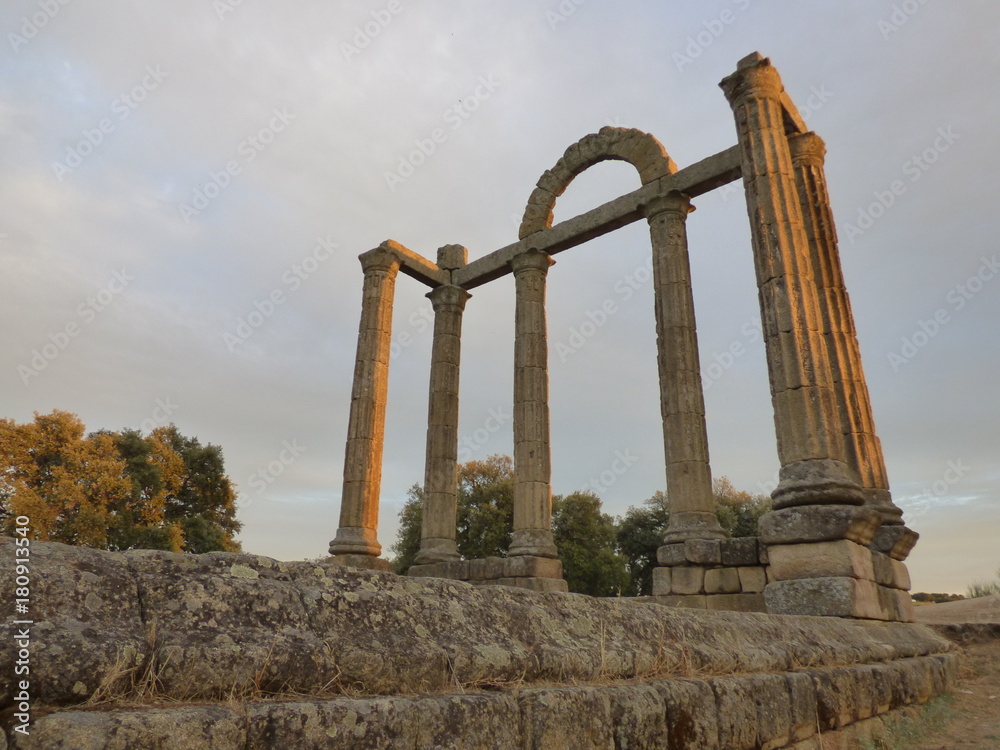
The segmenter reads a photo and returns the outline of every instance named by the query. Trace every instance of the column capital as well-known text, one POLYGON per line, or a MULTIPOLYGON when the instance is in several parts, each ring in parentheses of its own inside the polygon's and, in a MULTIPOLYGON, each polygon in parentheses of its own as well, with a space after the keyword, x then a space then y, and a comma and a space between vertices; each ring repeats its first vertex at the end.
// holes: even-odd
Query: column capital
POLYGON ((465 266, 468 262, 468 251, 464 246, 456 244, 441 246, 437 251, 437 266, 443 270, 456 270, 465 266))
POLYGON ((515 276, 525 271, 532 270, 541 271, 544 275, 550 266, 554 265, 555 262, 549 254, 539 249, 532 248, 513 257, 510 262, 511 267, 515 276))
POLYGON ((691 204, 690 197, 679 191, 674 190, 664 194, 656 196, 642 206, 643 214, 648 221, 660 214, 666 212, 671 212, 679 214, 684 218, 696 208, 691 204))
POLYGON ((425 295, 432 303, 433 308, 436 313, 449 310, 460 312, 464 310, 466 301, 472 296, 467 290, 455 285, 443 285, 435 288, 430 292, 425 295))
POLYGON ((792 161, 795 166, 823 166, 825 160, 826 150, 825 143, 822 138, 812 131, 793 136, 788 139, 792 161))
POLYGON ((375 272, 383 272, 395 277, 400 267, 400 261, 396 254, 387 248, 380 246, 359 255, 359 260, 366 275, 375 272))
POLYGON ((764 58, 758 53, 754 53, 739 61, 736 71, 722 80, 719 84, 731 106, 741 100, 749 98, 764 99, 770 98, 779 99, 783 90, 783 85, 779 74, 768 58, 764 58))

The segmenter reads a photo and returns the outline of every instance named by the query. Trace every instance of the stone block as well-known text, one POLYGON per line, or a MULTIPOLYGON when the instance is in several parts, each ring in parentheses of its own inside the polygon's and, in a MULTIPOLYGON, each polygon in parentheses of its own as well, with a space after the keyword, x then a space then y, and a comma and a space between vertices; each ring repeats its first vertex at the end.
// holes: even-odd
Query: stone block
POLYGON ((677 566, 672 569, 672 582, 671 589, 674 594, 681 595, 688 595, 704 593, 704 580, 705 572, 704 568, 697 566, 677 566))
POLYGON ((758 543, 759 563, 765 566, 769 564, 769 555, 768 548, 758 537, 758 543))
MULTIPOLYGON (((652 685, 662 697, 666 709, 667 737, 668 741, 665 746, 671 748, 697 748, 701 750, 722 750, 719 741, 719 714, 714 691, 707 681, 701 680, 676 679, 655 682, 652 685)), ((584 745, 580 747, 592 747, 595 745, 584 745)))
POLYGON ((767 583, 767 576, 764 567, 754 565, 750 567, 740 567, 737 569, 741 587, 741 591, 745 593, 762 593, 767 583))
POLYGON ((718 611, 751 612, 767 612, 763 594, 752 594, 740 593, 738 594, 718 594, 705 596, 706 604, 708 609, 718 611))
POLYGON ((604 692, 592 687, 568 687, 527 690, 518 695, 525 739, 522 747, 551 748, 613 747, 611 712, 610 702, 604 692))
MULTIPOLYGON (((630 685, 628 686, 607 686, 603 691, 610 701, 612 733, 614 741, 613 748, 652 748, 663 747, 667 736, 666 716, 662 696, 650 685, 630 685)), ((496 743, 492 747, 500 747, 496 743)))
POLYGON ((883 526, 877 530, 871 542, 872 547, 889 555, 893 558, 901 561, 906 559, 919 537, 917 533, 903 525, 894 525, 890 526, 883 526))
POLYGON ((893 572, 893 576, 892 587, 904 591, 909 591, 911 588, 911 581, 907 566, 901 561, 890 557, 890 561, 893 572))
POLYGON ((660 546, 657 551, 657 560, 661 566, 669 566, 684 565, 688 562, 685 554, 684 543, 675 543, 660 546))
POLYGON ((885 619, 879 604, 876 584, 849 577, 818 577, 802 579, 778 581, 768 584, 764 592, 768 612, 774 614, 785 614, 859 618, 864 619, 885 619))
POLYGON ((336 554, 329 557, 326 561, 328 564, 361 569, 382 571, 389 572, 393 571, 392 564, 386 559, 369 555, 357 554, 336 554))
POLYGON ((486 580, 498 580, 504 576, 504 572, 505 558, 492 556, 483 559, 483 578, 486 580))
POLYGON ((911 597, 907 591, 883 586, 877 586, 879 604, 886 620, 900 622, 915 622, 914 606, 911 597))
POLYGON ((470 580, 470 562, 463 560, 454 560, 445 562, 439 564, 442 571, 442 577, 453 580, 466 581, 470 580))
POLYGON ((722 563, 721 550, 721 540, 705 539, 690 539, 685 541, 684 546, 685 555, 688 562, 698 565, 718 565, 722 563))
POLYGON ((653 569, 652 588, 652 592, 653 596, 665 596, 670 594, 672 583, 671 568, 667 567, 658 567, 653 569))
POLYGON ((656 602, 667 606, 671 606, 683 608, 708 609, 707 601, 712 598, 704 595, 671 595, 654 597, 656 602))
POLYGON ((568 593, 568 585, 566 581, 560 578, 526 577, 504 577, 497 580, 497 583, 502 586, 509 586, 517 588, 522 588, 540 592, 568 593))
POLYGON ((753 566, 759 563, 758 541, 757 537, 743 537, 741 538, 725 539, 721 541, 721 564, 728 566, 753 566))
POLYGON ((741 586, 739 573, 736 568, 728 567, 730 568, 718 568, 706 570, 704 576, 704 590, 706 594, 732 594, 741 592, 741 586))
POLYGON ((874 571, 874 576, 873 580, 879 585, 893 587, 894 577, 894 573, 892 565, 893 560, 887 554, 872 549, 871 555, 874 571))
POLYGON ((864 546, 869 544, 881 521, 878 512, 863 506, 833 505, 812 505, 791 507, 765 513, 760 520, 760 541, 769 547, 778 544, 791 544, 848 539, 864 546))
POLYGON ((866 547, 851 541, 844 540, 796 544, 782 544, 772 545, 769 550, 769 556, 772 575, 778 581, 829 576, 850 577, 872 581, 875 577, 871 551, 866 547))
POLYGON ((406 576, 417 577, 444 577, 441 573, 441 563, 431 563, 420 565, 411 565, 406 572, 406 576))
POLYGON ((562 578, 562 562, 558 559, 526 555, 520 555, 504 559, 504 577, 530 577, 553 578, 562 578))
POLYGON ((805 672, 790 672, 783 675, 788 685, 790 716, 790 740, 804 740, 812 737, 815 733, 817 725, 817 704, 815 688, 811 675, 805 672))

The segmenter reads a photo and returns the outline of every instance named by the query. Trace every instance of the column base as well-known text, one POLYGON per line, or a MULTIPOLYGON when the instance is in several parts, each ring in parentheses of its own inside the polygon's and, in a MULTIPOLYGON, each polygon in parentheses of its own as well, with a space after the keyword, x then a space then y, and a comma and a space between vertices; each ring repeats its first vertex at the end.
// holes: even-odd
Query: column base
POLYGON ((457 543, 455 539, 439 538, 426 538, 421 540, 421 547, 414 561, 414 565, 423 565, 441 563, 459 560, 461 559, 457 549, 457 543))
POLYGON ((714 512, 690 511, 682 511, 675 513, 671 513, 667 528, 663 536, 663 544, 671 544, 684 542, 690 539, 722 539, 727 538, 726 532, 722 529, 714 512))
POLYGON ((774 510, 805 505, 841 505, 858 506, 865 505, 867 497, 846 464, 841 461, 830 459, 808 459, 783 466, 779 472, 780 482, 772 494, 774 510))
POLYGON ((330 542, 329 551, 330 555, 365 555, 377 557, 381 554, 382 548, 377 539, 376 530, 359 527, 340 527, 337 532, 335 539, 330 542))
POLYGON ((522 529, 513 531, 508 553, 509 557, 515 557, 523 555, 548 558, 558 558, 558 552, 550 529, 522 529))
POLYGON ((867 547, 872 541, 881 523, 881 518, 877 511, 865 506, 841 505, 819 505, 815 506, 799 506, 770 511, 762 516, 759 523, 759 531, 761 542, 769 547, 774 545, 832 541, 846 539, 867 547))

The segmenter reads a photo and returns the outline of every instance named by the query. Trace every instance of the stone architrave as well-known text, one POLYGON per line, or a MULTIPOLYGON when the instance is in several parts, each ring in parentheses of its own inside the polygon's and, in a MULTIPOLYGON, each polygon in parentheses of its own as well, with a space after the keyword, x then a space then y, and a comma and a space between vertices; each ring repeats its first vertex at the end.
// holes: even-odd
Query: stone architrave
MULTIPOLYGON (((774 509, 822 505, 863 506, 866 498, 846 460, 843 437, 825 341, 816 285, 811 274, 810 250, 795 182, 782 102, 783 87, 779 76, 768 60, 755 53, 739 62, 736 72, 720 83, 735 114, 749 217, 781 468, 779 485, 773 493, 774 509)), ((811 508, 818 518, 823 509, 811 508)))
POLYGON ((442 285, 426 295, 431 300, 435 314, 432 351, 421 543, 415 564, 422 565, 460 559, 456 541, 457 521, 457 468, 459 401, 459 383, 462 316, 467 299, 471 296, 465 289, 452 285, 442 285))
POLYGON ((548 355, 545 299, 547 270, 554 262, 548 253, 532 249, 513 257, 511 265, 515 279, 515 356, 513 429, 514 435, 514 507, 513 530, 509 556, 527 555, 553 558, 558 556, 551 529, 552 496, 548 394, 548 355))
POLYGON ((666 478, 670 509, 670 520, 663 539, 665 544, 682 542, 688 539, 724 538, 725 534, 715 516, 706 426, 686 232, 686 217, 693 209, 688 196, 674 190, 644 206, 644 213, 649 223, 653 256, 654 295, 661 408, 665 451, 666 478))
POLYGON ((344 477, 339 526, 335 539, 330 542, 329 553, 336 556, 364 556, 377 557, 382 553, 377 534, 391 337, 392 315, 395 281, 401 263, 392 251, 380 247, 363 254, 359 257, 364 271, 364 288, 345 457, 344 477))
POLYGON ((902 510, 892 502, 882 449, 875 430, 868 388, 864 374, 853 316, 843 276, 824 168, 826 149, 823 141, 816 133, 808 132, 788 138, 805 228, 811 250, 812 272, 817 287, 822 327, 832 369, 832 381, 842 428, 848 465, 857 473, 867 497, 867 504, 878 512, 885 527, 902 525, 902 510))

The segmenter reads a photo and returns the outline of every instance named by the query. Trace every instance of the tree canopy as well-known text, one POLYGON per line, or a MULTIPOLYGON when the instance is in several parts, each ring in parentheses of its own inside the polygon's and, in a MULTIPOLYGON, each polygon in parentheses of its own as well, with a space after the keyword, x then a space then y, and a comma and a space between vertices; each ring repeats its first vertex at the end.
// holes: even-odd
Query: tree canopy
MULTIPOLYGON (((623 595, 648 595, 652 589, 652 571, 657 565, 656 555, 669 521, 669 503, 666 493, 658 491, 638 507, 631 507, 620 520, 603 513, 600 498, 592 492, 584 491, 553 498, 552 529, 570 591, 598 596, 623 595)), ((513 462, 509 456, 495 455, 481 461, 470 461, 459 466, 457 544, 459 553, 466 559, 507 555, 513 522, 513 462)), ((713 482, 717 518, 729 536, 755 536, 759 517, 771 507, 769 497, 736 490, 726 476, 713 482)), ((400 534, 392 549, 396 572, 406 573, 419 551, 422 519, 422 488, 414 484, 400 513, 400 534)))
POLYGON ((15 516, 28 516, 35 539, 115 550, 147 548, 201 553, 214 550, 237 551, 241 548, 234 538, 241 527, 235 516, 235 490, 225 473, 221 448, 182 436, 173 425, 157 428, 148 437, 135 430, 86 432, 83 422, 74 414, 57 410, 47 415, 35 414, 34 422, 19 424, 9 419, 0 420, 0 523, 8 533, 15 516))

